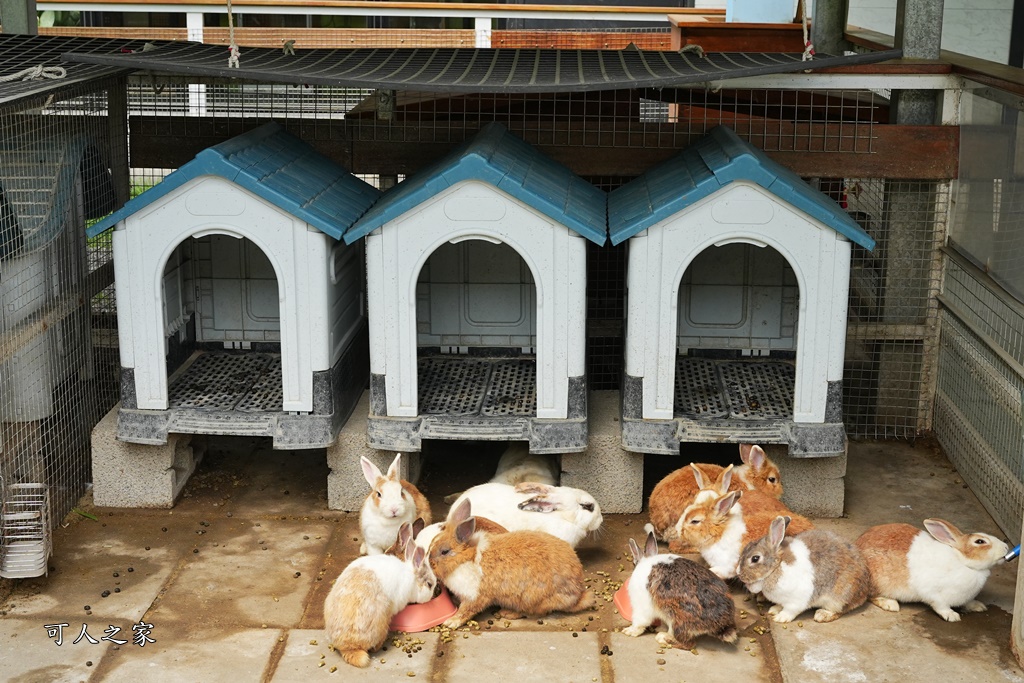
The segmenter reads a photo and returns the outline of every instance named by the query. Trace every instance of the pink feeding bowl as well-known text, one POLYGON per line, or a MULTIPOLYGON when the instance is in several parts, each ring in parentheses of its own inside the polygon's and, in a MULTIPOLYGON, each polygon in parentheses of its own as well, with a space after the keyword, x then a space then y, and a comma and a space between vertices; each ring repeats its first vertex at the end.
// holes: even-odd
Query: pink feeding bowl
POLYGON ((628 590, 628 583, 624 583, 613 595, 613 602, 622 617, 629 621, 632 621, 632 613, 628 590))
POLYGON ((457 609, 446 589, 442 586, 440 594, 426 603, 410 604, 394 616, 390 624, 390 630, 412 633, 425 631, 442 623, 456 613, 457 609))

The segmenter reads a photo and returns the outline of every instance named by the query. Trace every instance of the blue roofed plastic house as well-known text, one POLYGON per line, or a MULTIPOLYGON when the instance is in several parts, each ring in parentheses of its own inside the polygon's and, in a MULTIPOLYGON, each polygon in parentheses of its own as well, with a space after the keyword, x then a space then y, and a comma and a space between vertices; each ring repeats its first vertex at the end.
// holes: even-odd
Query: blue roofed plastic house
POLYGON ((614 244, 629 242, 627 284, 628 290, 622 418, 624 448, 644 453, 679 453, 679 441, 786 444, 792 457, 841 455, 847 452, 841 405, 852 245, 872 250, 875 242, 839 205, 726 128, 720 126, 682 152, 609 194, 609 235, 614 244))
POLYGON ((362 245, 347 245, 339 238, 376 200, 380 193, 272 122, 208 149, 89 230, 91 236, 112 228, 122 372, 122 400, 118 416, 117 439, 142 444, 166 444, 168 433, 272 436, 275 449, 323 447, 332 441, 364 390, 368 369, 362 245))
POLYGON ((371 360, 369 444, 378 449, 419 451, 423 438, 513 440, 528 441, 533 453, 581 452, 587 445, 585 357, 586 244, 606 242, 606 195, 498 124, 489 124, 460 148, 391 189, 345 235, 346 242, 366 241, 371 360))

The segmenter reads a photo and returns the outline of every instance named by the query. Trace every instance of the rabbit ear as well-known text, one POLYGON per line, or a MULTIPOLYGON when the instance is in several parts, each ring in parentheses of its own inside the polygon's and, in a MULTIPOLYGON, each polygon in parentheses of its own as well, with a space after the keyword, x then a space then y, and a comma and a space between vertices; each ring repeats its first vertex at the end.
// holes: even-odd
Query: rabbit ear
POLYGON ((546 513, 556 512, 564 507, 558 502, 552 500, 544 496, 535 496, 517 505, 520 510, 546 513))
POLYGON ((707 487, 702 471, 698 468, 696 464, 690 462, 689 466, 693 473, 694 478, 699 489, 703 489, 707 488, 707 487))
POLYGON ((959 529, 950 523, 944 520, 936 518, 933 518, 924 520, 924 525, 929 534, 938 541, 955 548, 959 547, 959 542, 963 535, 959 529))
POLYGON ((721 472, 718 478, 717 478, 713 487, 721 496, 728 492, 730 486, 733 473, 733 465, 730 464, 721 472))
POLYGON ((653 533, 648 533, 645 545, 645 557, 651 557, 658 554, 658 548, 656 539, 653 533))
POLYGON ((638 565, 642 558, 639 548, 634 540, 631 537, 628 542, 630 551, 632 555, 634 561, 634 565, 638 565))
POLYGON ((713 506, 713 511, 716 516, 723 517, 727 515, 741 495, 742 491, 733 491, 728 494, 716 500, 713 506))
POLYGON ((395 458, 389 468, 387 474, 387 478, 393 480, 397 480, 399 477, 399 473, 401 457, 402 453, 397 453, 395 458))
POLYGON ((409 542, 414 536, 412 526, 408 523, 403 523, 399 529, 398 536, 399 548, 403 549, 407 549, 409 542))
POLYGON ((377 482, 383 475, 377 466, 364 456, 361 456, 361 464, 364 477, 371 487, 375 487, 377 482))
POLYGON ((471 504, 469 498, 467 498, 455 508, 451 509, 447 520, 456 525, 466 520, 471 517, 471 504))
POLYGON ((422 548, 413 544, 409 544, 405 547, 404 556, 406 561, 412 561, 414 567, 419 568, 422 564, 425 557, 425 550, 422 548))
POLYGON ((757 471, 761 469, 765 464, 767 457, 763 449, 757 445, 751 445, 748 451, 746 458, 742 458, 742 451, 741 454, 741 459, 750 466, 752 470, 757 471))
POLYGON ((425 527, 425 522, 422 517, 417 517, 414 521, 412 525, 412 538, 416 538, 419 534, 425 527))
POLYGON ((783 541, 787 527, 790 521, 789 516, 777 516, 771 523, 769 531, 769 542, 778 549, 783 541))
POLYGON ((553 489, 553 487, 549 485, 537 482, 520 482, 514 486, 514 492, 528 494, 538 494, 545 495, 550 494, 553 489))
POLYGON ((464 544, 468 542, 468 541, 475 531, 475 518, 472 517, 458 524, 455 531, 456 540, 460 543, 464 544))

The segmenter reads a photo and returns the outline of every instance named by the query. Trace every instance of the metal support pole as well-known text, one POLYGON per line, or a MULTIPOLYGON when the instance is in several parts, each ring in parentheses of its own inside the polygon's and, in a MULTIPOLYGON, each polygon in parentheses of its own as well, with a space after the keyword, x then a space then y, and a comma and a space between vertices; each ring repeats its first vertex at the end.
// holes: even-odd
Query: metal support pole
POLYGON ((4 33, 36 35, 38 31, 36 0, 0 0, 0 22, 4 33))
POLYGON ((850 48, 850 44, 844 38, 847 22, 849 0, 814 0, 811 31, 811 39, 816 51, 834 55, 841 55, 850 48))

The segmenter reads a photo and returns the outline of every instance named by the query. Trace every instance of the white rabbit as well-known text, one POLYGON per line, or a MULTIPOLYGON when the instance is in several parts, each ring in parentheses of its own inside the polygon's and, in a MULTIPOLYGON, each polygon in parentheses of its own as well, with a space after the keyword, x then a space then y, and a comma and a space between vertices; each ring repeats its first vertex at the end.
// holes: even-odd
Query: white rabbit
POLYGON ((555 486, 558 482, 558 468, 552 457, 538 454, 530 454, 527 442, 512 442, 499 459, 495 474, 490 481, 496 483, 503 483, 513 486, 525 482, 533 482, 555 486))
POLYGON ((969 612, 986 611, 986 606, 975 599, 987 580, 991 567, 1002 562, 1009 545, 986 533, 965 534, 944 519, 924 519, 925 532, 909 524, 889 524, 871 527, 855 542, 867 561, 872 581, 871 602, 888 611, 899 611, 899 602, 924 602, 949 623, 960 621, 961 617, 952 607, 962 607, 969 612))
POLYGON ((487 518, 511 531, 526 530, 544 531, 565 541, 575 548, 589 532, 595 531, 601 526, 603 519, 598 503, 590 494, 583 490, 562 486, 558 487, 528 482, 514 486, 498 483, 486 483, 471 488, 462 494, 452 507, 453 511, 465 500, 471 500, 474 515, 487 518))
POLYGON ((361 509, 360 516, 360 527, 363 539, 359 554, 375 555, 383 553, 395 543, 402 523, 411 523, 419 516, 428 525, 432 520, 428 501, 414 485, 398 477, 401 456, 399 452, 390 466, 386 476, 365 456, 361 457, 362 470, 365 478, 372 488, 361 509))
POLYGON ((324 604, 325 629, 332 645, 347 663, 359 667, 366 667, 370 663, 369 652, 378 649, 386 640, 392 618, 410 603, 422 603, 431 599, 436 583, 436 579, 423 550, 413 543, 406 543, 403 560, 391 555, 377 555, 357 558, 349 564, 335 582, 324 604))

